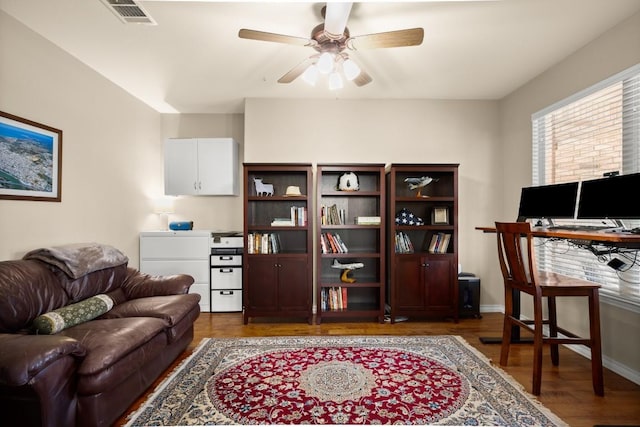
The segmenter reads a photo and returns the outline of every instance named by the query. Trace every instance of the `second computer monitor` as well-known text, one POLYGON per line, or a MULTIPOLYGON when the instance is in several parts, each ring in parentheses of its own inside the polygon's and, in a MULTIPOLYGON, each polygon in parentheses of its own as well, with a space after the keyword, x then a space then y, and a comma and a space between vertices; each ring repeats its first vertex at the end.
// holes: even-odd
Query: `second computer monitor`
POLYGON ((591 180, 582 181, 577 213, 577 219, 640 219, 640 209, 635 198, 640 187, 640 173, 621 175, 591 180))

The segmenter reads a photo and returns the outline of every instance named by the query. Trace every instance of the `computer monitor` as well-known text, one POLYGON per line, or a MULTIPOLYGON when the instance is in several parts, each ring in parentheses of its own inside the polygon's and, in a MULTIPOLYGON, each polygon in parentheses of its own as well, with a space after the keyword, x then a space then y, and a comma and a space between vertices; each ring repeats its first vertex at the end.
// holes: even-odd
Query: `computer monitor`
POLYGON ((586 180, 581 183, 577 214, 577 219, 640 219, 640 209, 635 198, 640 188, 640 173, 620 175, 597 179, 590 180, 586 180))
POLYGON ((527 187, 522 188, 518 216, 518 221, 534 218, 540 219, 544 218, 549 219, 571 219, 575 217, 575 211, 576 207, 579 183, 577 182, 566 183, 527 187))

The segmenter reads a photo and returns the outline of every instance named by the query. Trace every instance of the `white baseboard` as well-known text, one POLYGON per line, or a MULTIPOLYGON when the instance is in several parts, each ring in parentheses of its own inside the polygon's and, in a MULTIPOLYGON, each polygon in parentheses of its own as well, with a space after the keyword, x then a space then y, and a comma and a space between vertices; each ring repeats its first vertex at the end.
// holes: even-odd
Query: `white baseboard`
MULTIPOLYGON (((620 363, 613 359, 603 355, 603 366, 623 377, 639 385, 640 385, 640 372, 634 370, 625 365, 620 363)), ((591 358, 589 349, 581 345, 566 345, 564 346, 590 360, 591 358)))
POLYGON ((480 312, 483 313, 493 313, 495 312, 500 313, 504 313, 504 306, 500 305, 480 305, 480 312))

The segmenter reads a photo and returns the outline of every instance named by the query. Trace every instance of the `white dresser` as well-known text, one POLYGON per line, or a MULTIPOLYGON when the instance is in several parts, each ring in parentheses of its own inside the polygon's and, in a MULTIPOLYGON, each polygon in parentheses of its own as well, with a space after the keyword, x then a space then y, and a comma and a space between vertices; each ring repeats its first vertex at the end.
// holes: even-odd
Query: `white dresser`
POLYGON ((211 312, 209 273, 210 269, 211 232, 206 230, 191 230, 189 231, 153 231, 140 233, 140 271, 147 274, 156 275, 190 274, 195 281, 190 289, 190 293, 197 293, 201 295, 200 306, 202 312, 211 312))

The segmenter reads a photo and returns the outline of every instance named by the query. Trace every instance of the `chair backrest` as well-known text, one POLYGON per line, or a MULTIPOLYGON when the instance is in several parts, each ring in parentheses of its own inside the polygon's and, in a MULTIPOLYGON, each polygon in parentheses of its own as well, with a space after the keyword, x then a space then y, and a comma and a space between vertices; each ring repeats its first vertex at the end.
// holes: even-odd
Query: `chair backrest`
POLYGON ((498 253, 499 261, 505 284, 519 289, 529 293, 534 293, 537 283, 537 268, 533 246, 533 238, 530 223, 526 222, 512 222, 508 223, 500 222, 496 222, 498 253))

